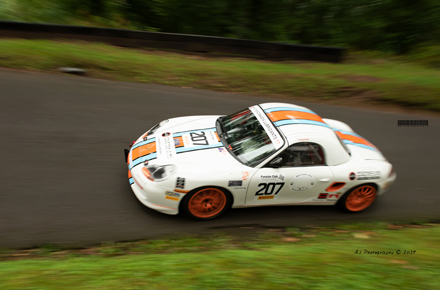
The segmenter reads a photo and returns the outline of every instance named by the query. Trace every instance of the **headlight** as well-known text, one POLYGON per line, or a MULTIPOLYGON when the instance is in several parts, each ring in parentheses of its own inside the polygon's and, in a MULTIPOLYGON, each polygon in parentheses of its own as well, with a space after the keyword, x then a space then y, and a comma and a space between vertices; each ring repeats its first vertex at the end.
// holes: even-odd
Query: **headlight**
POLYGON ((144 174, 149 180, 158 182, 161 181, 165 180, 168 178, 175 172, 176 168, 174 165, 147 165, 142 168, 143 175, 144 174))

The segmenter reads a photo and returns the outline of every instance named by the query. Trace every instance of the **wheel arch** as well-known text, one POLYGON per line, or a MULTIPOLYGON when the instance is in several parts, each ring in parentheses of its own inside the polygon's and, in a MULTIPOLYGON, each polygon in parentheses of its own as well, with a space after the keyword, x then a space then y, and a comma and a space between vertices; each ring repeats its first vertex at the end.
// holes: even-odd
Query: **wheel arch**
MULTIPOLYGON (((366 183, 361 183, 354 186, 344 192, 335 205, 341 209, 346 212, 359 212, 357 211, 348 211, 344 205, 348 196, 346 195, 349 194, 354 190, 359 187, 366 186, 371 186, 375 188, 376 192, 376 196, 373 201, 373 204, 377 199, 377 193, 380 187, 379 186, 379 185, 373 182, 364 182, 366 183)), ((367 208, 360 210, 361 211, 365 210, 367 208)), ((367 207, 368 208, 371 204, 367 207)))
POLYGON ((353 186, 346 190, 345 191, 341 196, 341 197, 347 194, 348 193, 349 193, 354 189, 360 186, 371 185, 378 191, 380 187, 379 186, 377 183, 371 182, 367 182, 363 183, 360 183, 353 186))
POLYGON ((187 193, 185 195, 181 200, 178 208, 179 214, 182 213, 184 213, 184 211, 183 207, 186 200, 190 195, 191 193, 196 192, 205 188, 216 188, 221 190, 225 192, 225 194, 229 195, 229 197, 231 201, 227 210, 229 210, 232 206, 233 205, 235 200, 233 195, 230 190, 221 186, 215 185, 203 185, 205 186, 200 186, 195 188, 191 190, 187 193))

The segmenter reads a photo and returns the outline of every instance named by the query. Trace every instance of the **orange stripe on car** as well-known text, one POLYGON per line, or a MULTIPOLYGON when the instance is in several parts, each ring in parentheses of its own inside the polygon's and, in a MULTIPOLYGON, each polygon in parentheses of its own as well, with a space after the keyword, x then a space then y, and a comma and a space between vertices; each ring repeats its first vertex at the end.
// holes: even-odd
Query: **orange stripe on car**
POLYGON ((136 148, 132 150, 132 160, 134 160, 140 157, 156 152, 156 142, 152 142, 152 143, 147 144, 136 148))
POLYGON ((355 143, 362 144, 369 146, 370 146, 377 149, 374 145, 365 139, 361 137, 354 136, 352 135, 344 134, 338 131, 335 131, 337 134, 341 139, 351 141, 355 143))
POLYGON ((311 120, 325 123, 324 122, 321 117, 315 114, 306 112, 285 110, 287 111, 278 111, 272 112, 267 114, 272 121, 274 122, 289 119, 294 119, 311 120))
POLYGON ((215 132, 215 134, 217 138, 217 139, 220 143, 221 140, 217 132, 215 132))
POLYGON ((128 178, 130 179, 132 176, 131 172, 132 171, 128 170, 128 178))

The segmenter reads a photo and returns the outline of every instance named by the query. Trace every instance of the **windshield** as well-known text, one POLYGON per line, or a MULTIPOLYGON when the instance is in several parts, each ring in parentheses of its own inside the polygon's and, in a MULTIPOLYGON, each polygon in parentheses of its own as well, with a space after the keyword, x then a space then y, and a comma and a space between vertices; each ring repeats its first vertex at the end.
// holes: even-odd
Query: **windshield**
POLYGON ((276 151, 276 149, 263 127, 253 113, 248 109, 247 109, 231 115, 219 118, 217 122, 219 127, 218 130, 225 146, 232 155, 241 162, 249 166, 255 166, 261 162, 276 151))

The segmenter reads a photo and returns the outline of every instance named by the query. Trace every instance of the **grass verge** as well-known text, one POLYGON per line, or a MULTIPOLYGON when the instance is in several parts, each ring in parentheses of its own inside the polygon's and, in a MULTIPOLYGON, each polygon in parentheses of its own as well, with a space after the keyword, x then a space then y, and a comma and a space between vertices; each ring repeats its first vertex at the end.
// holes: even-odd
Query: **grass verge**
POLYGON ((354 224, 331 228, 307 228, 265 229, 256 237, 248 239, 219 234, 209 236, 112 244, 81 250, 60 250, 50 245, 37 249, 4 253, 0 255, 4 261, 0 262, 0 288, 5 290, 14 289, 201 289, 436 289, 440 283, 438 272, 440 268, 440 228, 439 224, 409 225, 390 225, 383 223, 369 224, 354 224))
POLYGON ((49 72, 55 72, 60 67, 74 67, 86 69, 88 76, 113 80, 150 83, 260 95, 271 95, 304 101, 323 100, 330 100, 336 103, 389 103, 429 110, 440 111, 440 70, 392 58, 382 58, 353 54, 346 63, 338 64, 303 62, 285 62, 281 63, 233 58, 217 58, 186 55, 169 52, 160 52, 122 48, 102 44, 83 42, 68 42, 41 40, 4 40, 0 41, 0 67, 49 72))

